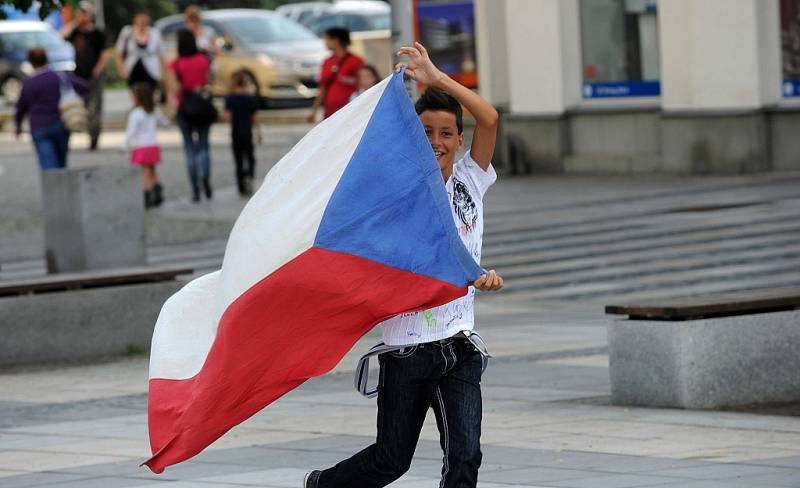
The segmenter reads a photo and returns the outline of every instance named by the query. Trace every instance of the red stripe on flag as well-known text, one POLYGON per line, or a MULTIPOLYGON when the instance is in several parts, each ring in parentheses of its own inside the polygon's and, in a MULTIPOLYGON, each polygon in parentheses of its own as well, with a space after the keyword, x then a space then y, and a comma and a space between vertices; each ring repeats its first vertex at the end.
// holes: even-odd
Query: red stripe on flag
POLYGON ((166 467, 194 456, 230 429, 308 379, 331 371, 357 340, 379 322, 403 312, 428 308, 449 302, 465 294, 467 290, 442 281, 386 266, 360 257, 312 247, 255 285, 233 303, 222 316, 215 340, 200 372, 192 378, 180 380, 151 379, 149 384, 148 417, 152 456, 145 464, 158 474, 166 467))

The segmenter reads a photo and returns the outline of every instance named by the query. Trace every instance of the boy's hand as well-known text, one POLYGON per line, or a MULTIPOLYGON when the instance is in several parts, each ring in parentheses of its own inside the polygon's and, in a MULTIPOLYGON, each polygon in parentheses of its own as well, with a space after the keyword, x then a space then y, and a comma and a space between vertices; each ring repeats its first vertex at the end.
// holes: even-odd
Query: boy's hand
POLYGON ((493 270, 490 270, 489 272, 483 275, 476 280, 472 285, 477 289, 483 291, 495 291, 499 290, 503 287, 504 283, 504 279, 493 270))
MULTIPOLYGON (((414 47, 403 47, 397 52, 398 56, 405 55, 409 56, 409 61, 406 66, 406 72, 413 80, 435 88, 438 84, 446 75, 436 67, 430 59, 424 46, 416 41, 414 47)), ((399 72, 404 63, 399 63, 395 66, 395 70, 399 72)))

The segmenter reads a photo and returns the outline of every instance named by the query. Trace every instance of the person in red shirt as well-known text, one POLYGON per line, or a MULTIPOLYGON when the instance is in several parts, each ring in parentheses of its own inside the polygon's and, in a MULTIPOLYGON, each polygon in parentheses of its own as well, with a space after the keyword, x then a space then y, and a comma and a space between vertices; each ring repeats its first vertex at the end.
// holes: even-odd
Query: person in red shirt
POLYGON ((322 63, 318 97, 314 101, 311 112, 307 118, 308 122, 315 122, 320 105, 324 107, 324 118, 329 117, 349 102, 352 96, 358 90, 358 72, 364 62, 362 58, 352 53, 348 49, 351 42, 350 33, 345 27, 334 27, 327 30, 323 36, 327 47, 333 54, 322 63))

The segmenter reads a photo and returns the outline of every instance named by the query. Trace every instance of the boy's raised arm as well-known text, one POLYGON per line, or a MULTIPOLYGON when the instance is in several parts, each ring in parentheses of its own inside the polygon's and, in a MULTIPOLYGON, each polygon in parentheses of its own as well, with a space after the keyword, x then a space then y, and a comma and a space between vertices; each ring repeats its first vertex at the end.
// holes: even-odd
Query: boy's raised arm
MULTIPOLYGON (((415 42, 415 47, 404 47, 399 50, 398 55, 406 55, 410 58, 405 72, 416 81, 447 92, 455 98, 472 114, 476 121, 476 126, 471 147, 471 155, 473 159, 484 171, 488 170, 495 149, 498 114, 491 104, 475 93, 454 80, 438 69, 429 58, 427 51, 421 43, 415 42)), ((398 71, 403 63, 399 63, 396 67, 398 71)))

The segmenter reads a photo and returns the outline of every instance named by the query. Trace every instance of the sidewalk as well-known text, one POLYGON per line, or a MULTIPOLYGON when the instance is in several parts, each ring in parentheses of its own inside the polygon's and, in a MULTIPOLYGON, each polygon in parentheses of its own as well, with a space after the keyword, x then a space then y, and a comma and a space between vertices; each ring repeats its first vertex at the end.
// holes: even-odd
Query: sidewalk
MULTIPOLYGON (((496 358, 484 377, 483 463, 480 486, 604 488, 643 487, 707 488, 728 487, 797 487, 800 471, 800 418, 729 412, 711 412, 615 407, 608 405, 608 376, 604 319, 598 310, 555 304, 521 306, 509 299, 478 303, 478 320, 496 358)), ((0 373, 0 487, 50 486, 91 488, 142 487, 232 487, 239 486, 299 487, 305 470, 327 466, 369 444, 374 437, 375 401, 363 399, 352 389, 351 374, 357 355, 375 341, 374 336, 363 339, 333 373, 311 381, 239 426, 195 458, 157 475, 137 466, 149 455, 146 436, 146 397, 147 359, 136 356, 107 364, 0 373)), ((438 484, 441 456, 435 424, 430 414, 410 473, 391 486, 410 488, 434 487, 438 484)))

